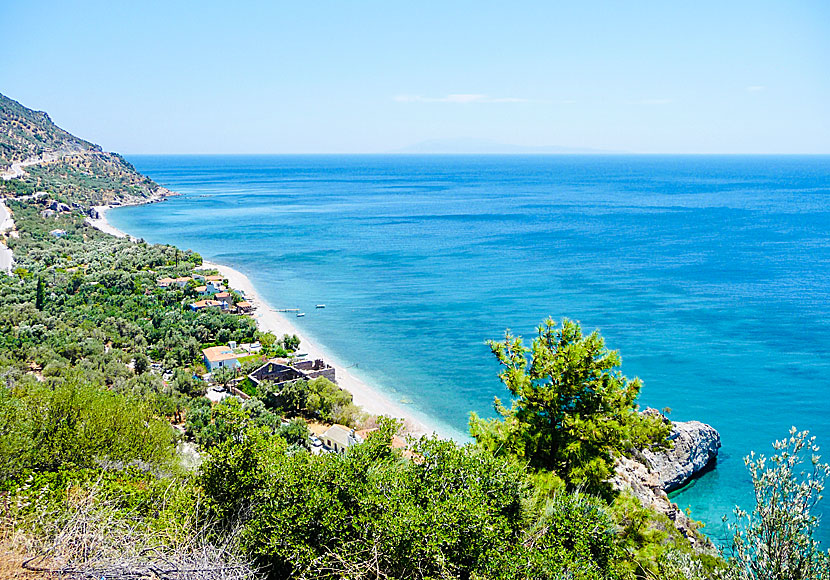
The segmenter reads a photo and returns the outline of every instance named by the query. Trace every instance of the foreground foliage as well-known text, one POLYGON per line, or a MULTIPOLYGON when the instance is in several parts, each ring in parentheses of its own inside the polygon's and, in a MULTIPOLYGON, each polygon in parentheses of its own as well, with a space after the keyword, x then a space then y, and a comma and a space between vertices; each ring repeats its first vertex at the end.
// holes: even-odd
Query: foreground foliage
POLYGON ((618 352, 608 350, 597 331, 585 336, 578 323, 565 319, 560 326, 548 318, 539 328, 530 348, 525 347, 521 338, 508 333, 502 342, 490 341, 491 349, 504 369, 499 375, 514 399, 509 410, 497 398, 494 405, 502 420, 482 420, 473 413, 470 422, 471 433, 478 443, 494 453, 524 458, 534 468, 556 472, 572 489, 579 487, 608 496, 608 483, 616 457, 647 446, 666 446, 670 426, 657 418, 637 412, 637 399, 643 383, 638 379, 629 380, 617 370, 621 360, 618 352))
POLYGON ((617 578, 621 555, 614 540, 613 525, 600 501, 564 493, 545 502, 541 515, 531 510, 529 481, 522 464, 495 456, 475 446, 462 446, 428 437, 413 443, 411 461, 390 447, 395 425, 388 422, 365 443, 341 454, 285 453, 285 446, 252 428, 238 440, 229 439, 213 450, 203 467, 201 481, 215 514, 226 522, 241 521, 242 545, 273 578, 408 578, 523 577, 531 569, 535 577, 617 578))
POLYGON ((51 386, 30 380, 11 387, 0 388, 0 481, 6 481, 30 470, 52 471, 70 468, 87 468, 106 462, 113 458, 126 463, 136 462, 161 467, 169 465, 173 461, 175 436, 169 423, 154 416, 149 405, 143 401, 97 388, 73 378, 51 386))
POLYGON ((813 536, 818 524, 814 509, 822 494, 826 477, 830 474, 830 464, 821 462, 815 438, 793 427, 787 438, 775 442, 773 446, 777 453, 768 458, 763 455, 756 457, 754 453, 744 459, 755 488, 756 504, 751 514, 737 507, 735 513, 736 520, 731 526, 734 532, 732 550, 735 561, 743 577, 751 580, 804 579, 820 580, 830 578, 830 552, 823 552, 813 536))

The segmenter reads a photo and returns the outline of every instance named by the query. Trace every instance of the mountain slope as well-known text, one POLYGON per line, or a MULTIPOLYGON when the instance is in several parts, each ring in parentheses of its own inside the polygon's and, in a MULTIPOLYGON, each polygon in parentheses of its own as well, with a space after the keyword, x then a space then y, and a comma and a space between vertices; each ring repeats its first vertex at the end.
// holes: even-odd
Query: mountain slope
POLYGON ((0 193, 9 196, 30 194, 36 191, 45 191, 57 197, 87 205, 95 205, 163 195, 169 192, 139 172, 118 154, 104 152, 101 147, 75 136, 55 125, 46 113, 32 110, 0 93, 0 171, 4 174, 0 186, 0 193))
POLYGON ((102 150, 98 146, 76 137, 56 126, 45 112, 31 110, 0 93, 0 167, 5 167, 16 161, 21 161, 50 152, 59 151, 77 151, 102 150))

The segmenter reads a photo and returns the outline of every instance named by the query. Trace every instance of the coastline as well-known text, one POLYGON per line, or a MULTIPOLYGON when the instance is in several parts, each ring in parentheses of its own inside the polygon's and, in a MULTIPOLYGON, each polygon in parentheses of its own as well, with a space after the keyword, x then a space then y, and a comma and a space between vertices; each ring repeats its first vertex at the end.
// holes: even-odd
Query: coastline
POLYGON ((114 206, 93 206, 99 217, 95 218, 90 217, 86 220, 91 226, 105 233, 121 238, 131 237, 129 238, 135 242, 136 239, 116 228, 109 223, 106 217, 106 212, 110 210, 114 206))
POLYGON ((209 261, 203 261, 203 268, 217 269, 228 280, 229 286, 244 293, 245 298, 255 306, 253 317, 261 331, 270 331, 279 336, 283 334, 296 334, 301 340, 300 350, 308 354, 308 359, 323 359, 335 368, 338 385, 351 393, 355 403, 371 414, 378 415, 386 415, 404 420, 406 432, 416 435, 432 433, 435 428, 429 428, 425 420, 392 400, 386 394, 371 386, 367 382, 356 376, 324 346, 296 327, 284 314, 277 311, 266 301, 261 296, 254 285, 246 275, 229 266, 209 261))
MULTIPOLYGON (((284 314, 279 312, 263 298, 249 278, 241 272, 227 265, 204 260, 201 268, 216 269, 228 280, 229 286, 237 290, 241 290, 247 300, 255 306, 253 317, 261 331, 271 331, 278 336, 285 334, 295 334, 301 339, 301 350, 307 353, 310 359, 321 358, 335 368, 338 385, 352 394, 354 402, 367 412, 374 415, 384 415, 403 420, 405 433, 417 436, 435 433, 446 436, 451 436, 431 423, 428 417, 392 400, 386 393, 353 373, 330 351, 322 344, 305 332, 298 329, 284 314)), ((99 218, 88 218, 87 223, 98 230, 117 237, 128 238, 134 242, 138 239, 112 225, 106 217, 108 210, 127 205, 138 205, 162 200, 164 196, 116 206, 98 206, 94 208, 98 213, 99 218)))

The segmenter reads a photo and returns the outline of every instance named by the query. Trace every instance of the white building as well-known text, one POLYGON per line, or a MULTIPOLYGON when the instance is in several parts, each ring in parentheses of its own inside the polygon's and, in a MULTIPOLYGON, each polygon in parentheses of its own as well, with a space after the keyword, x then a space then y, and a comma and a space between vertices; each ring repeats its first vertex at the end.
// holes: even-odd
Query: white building
POLYGON ((241 365, 238 360, 238 356, 246 356, 247 353, 238 354, 232 346, 225 345, 221 346, 216 346, 203 349, 203 355, 205 364, 208 371, 211 372, 220 368, 239 368, 241 365))

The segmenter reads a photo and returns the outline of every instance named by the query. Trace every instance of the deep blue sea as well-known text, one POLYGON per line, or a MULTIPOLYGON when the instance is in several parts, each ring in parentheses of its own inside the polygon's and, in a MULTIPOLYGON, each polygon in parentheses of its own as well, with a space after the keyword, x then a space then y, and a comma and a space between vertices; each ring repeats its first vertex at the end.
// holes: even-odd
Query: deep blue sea
MULTIPOLYGON (((575 318, 588 330, 599 329, 610 347, 622 352, 624 374, 643 378, 642 405, 671 408, 673 420, 697 419, 714 425, 722 435, 723 446, 717 467, 672 498, 704 523, 715 541, 725 538, 720 518, 738 504, 751 509, 751 486, 742 458, 752 450, 771 454, 770 442, 785 435, 791 425, 810 430, 830 449, 830 157, 704 156, 135 156, 128 158, 142 172, 182 195, 161 204, 120 209, 107 214, 114 225, 149 241, 177 244, 244 271, 275 307, 299 307, 308 314, 296 323, 393 396, 434 418, 443 433, 463 438, 470 410, 492 416, 492 399, 506 395, 485 340, 501 337, 507 327, 529 338, 545 316, 575 318)), ((830 540, 830 501, 824 501, 823 542, 830 540)))

